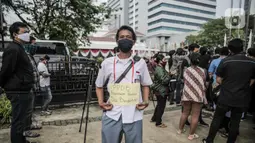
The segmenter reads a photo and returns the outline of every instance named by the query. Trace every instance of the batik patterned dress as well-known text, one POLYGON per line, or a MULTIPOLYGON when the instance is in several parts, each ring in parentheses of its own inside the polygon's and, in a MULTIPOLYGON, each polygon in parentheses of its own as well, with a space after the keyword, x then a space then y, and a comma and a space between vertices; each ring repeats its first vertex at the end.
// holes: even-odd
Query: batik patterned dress
POLYGON ((205 101, 206 83, 206 75, 205 70, 197 66, 193 66, 186 69, 183 76, 184 76, 184 87, 183 92, 182 101, 190 101, 200 103, 207 102, 205 101))

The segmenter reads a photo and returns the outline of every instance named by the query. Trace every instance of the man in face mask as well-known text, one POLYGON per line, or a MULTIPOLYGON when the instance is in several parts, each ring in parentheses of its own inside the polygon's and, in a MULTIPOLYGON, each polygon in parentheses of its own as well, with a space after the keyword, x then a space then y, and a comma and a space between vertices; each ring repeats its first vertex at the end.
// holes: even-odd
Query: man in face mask
POLYGON ((27 128, 28 122, 27 116, 31 101, 32 94, 32 90, 34 83, 33 67, 24 49, 23 45, 28 42, 29 42, 30 38, 26 24, 20 22, 16 22, 11 25, 9 29, 11 37, 13 40, 4 51, 3 54, 2 66, 0 74, 0 87, 4 88, 7 98, 11 101, 12 109, 11 137, 11 143, 27 143, 26 138, 23 134, 24 130, 27 128))
POLYGON ((126 134, 125 135, 125 143, 142 143, 142 126, 143 110, 148 106, 149 96, 149 87, 152 83, 146 63, 143 59, 141 59, 135 63, 135 60, 132 56, 132 52, 131 50, 136 41, 136 37, 135 33, 131 27, 127 26, 122 26, 117 32, 116 36, 116 40, 118 45, 119 53, 115 57, 111 57, 106 59, 102 62, 101 67, 96 82, 96 91, 99 105, 104 111, 102 119, 102 143, 117 143, 121 142, 122 133, 126 134), (136 105, 121 106, 117 105, 113 105, 109 102, 104 103, 104 92, 103 87, 108 80, 108 84, 116 84, 127 83, 125 84, 140 83, 142 90, 139 95, 139 103, 136 105), (132 65, 130 69, 125 76, 119 83, 115 83, 119 78, 122 74, 130 65, 132 65))

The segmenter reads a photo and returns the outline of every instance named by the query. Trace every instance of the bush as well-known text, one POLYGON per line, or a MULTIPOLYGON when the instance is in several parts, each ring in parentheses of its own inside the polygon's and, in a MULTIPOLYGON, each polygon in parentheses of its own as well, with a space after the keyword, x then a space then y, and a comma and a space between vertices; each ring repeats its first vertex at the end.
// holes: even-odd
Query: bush
POLYGON ((10 123, 11 115, 11 104, 10 102, 5 95, 1 95, 3 96, 0 96, 0 123, 2 124, 6 123, 10 123))

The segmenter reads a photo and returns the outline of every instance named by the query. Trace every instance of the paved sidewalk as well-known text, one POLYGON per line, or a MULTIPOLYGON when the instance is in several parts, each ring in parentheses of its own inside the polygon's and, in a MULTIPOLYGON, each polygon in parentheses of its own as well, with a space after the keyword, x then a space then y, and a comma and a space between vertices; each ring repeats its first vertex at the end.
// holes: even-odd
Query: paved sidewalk
MULTIPOLYGON (((180 110, 176 110, 174 111, 165 112, 163 119, 164 123, 169 126, 164 129, 158 128, 153 124, 149 122, 152 115, 150 114, 144 116, 143 129, 144 127, 143 140, 144 143, 185 143, 190 142, 187 138, 189 129, 186 127, 187 131, 184 135, 179 135, 175 132, 178 126, 180 115, 180 110)), ((59 126, 44 126, 42 130, 37 132, 41 133, 41 137, 35 139, 31 139, 31 141, 36 141, 40 143, 83 143, 84 132, 80 133, 78 132, 79 128, 79 124, 71 124, 73 125, 59 126)), ((255 132, 252 128, 250 121, 245 121, 241 123, 240 134, 237 143, 255 143, 255 132)), ((88 124, 88 128, 87 143, 101 143, 101 122, 92 122, 88 124)), ((201 143, 201 139, 207 135, 209 128, 199 126, 197 130, 197 134, 201 137, 197 140, 192 141, 192 143, 201 143)), ((9 129, 0 130, 0 143, 9 143, 9 129)), ((215 140, 215 143, 225 143, 227 139, 225 139, 220 136, 218 134, 215 140)), ((210 118, 205 118, 206 122, 210 122, 210 118)))

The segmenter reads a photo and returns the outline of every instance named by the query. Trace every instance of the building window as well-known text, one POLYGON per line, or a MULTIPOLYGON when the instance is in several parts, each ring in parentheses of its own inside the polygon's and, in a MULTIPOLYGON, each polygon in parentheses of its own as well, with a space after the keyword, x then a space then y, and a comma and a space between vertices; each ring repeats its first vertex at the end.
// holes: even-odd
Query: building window
POLYGON ((154 29, 149 29, 148 32, 149 33, 161 30, 178 31, 176 32, 188 32, 197 31, 195 30, 181 28, 169 27, 163 26, 159 26, 161 27, 152 28, 154 29))
MULTIPOLYGON (((204 4, 206 3, 201 2, 186 0, 174 0, 176 1, 185 2, 183 3, 193 4, 199 6, 203 6, 208 8, 212 8, 216 9, 216 5, 204 4)), ((150 5, 159 0, 152 0, 150 1, 149 1, 148 5, 150 5)), ((216 2, 216 0, 209 0, 212 1, 216 2)))
MULTIPOLYGON (((178 1, 186 3, 195 5, 200 6, 204 6, 204 7, 216 9, 216 5, 206 4, 202 2, 193 1, 189 0, 176 0, 174 1, 178 1)), ((209 0, 212 1, 217 1, 215 0, 209 0)))
POLYGON ((177 20, 167 19, 161 18, 161 19, 154 21, 153 21, 147 24, 150 25, 148 26, 154 25, 158 23, 164 22, 169 23, 179 24, 186 25, 195 26, 200 27, 203 25, 201 24, 190 22, 181 21, 177 20))
POLYGON ((203 20, 207 21, 213 19, 211 18, 207 18, 196 16, 183 14, 177 13, 166 11, 162 11, 158 12, 154 14, 148 16, 148 19, 150 19, 154 17, 158 16, 162 14, 163 15, 168 15, 182 17, 186 18, 190 18, 199 20, 203 20))
POLYGON ((196 12, 204 14, 215 15, 215 12, 211 12, 197 9, 187 7, 176 5, 166 3, 162 3, 160 4, 155 6, 149 9, 148 12, 152 11, 159 8, 160 7, 164 7, 173 8, 189 11, 196 12))
POLYGON ((150 0, 148 3, 148 5, 150 5, 159 0, 150 0))

